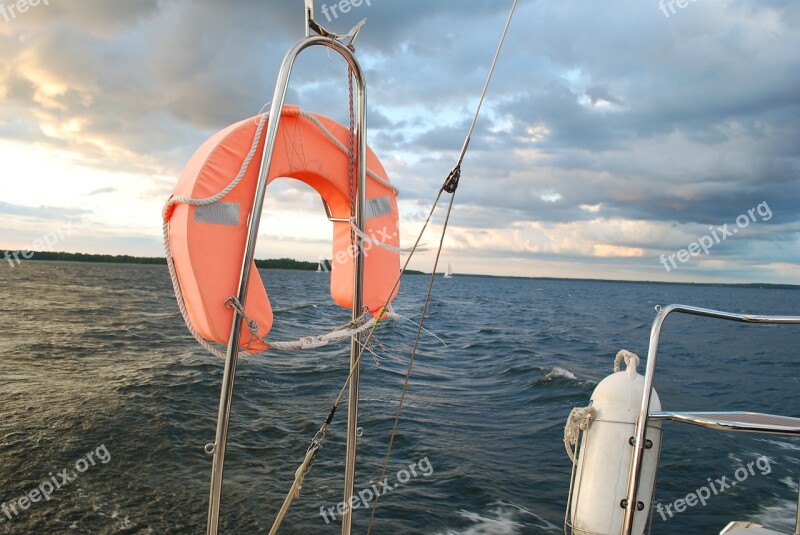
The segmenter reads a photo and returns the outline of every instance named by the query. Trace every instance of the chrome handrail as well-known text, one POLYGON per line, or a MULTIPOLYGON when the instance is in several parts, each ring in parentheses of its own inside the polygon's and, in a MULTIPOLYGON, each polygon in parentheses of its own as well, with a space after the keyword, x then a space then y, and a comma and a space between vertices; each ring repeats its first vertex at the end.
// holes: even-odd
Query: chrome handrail
MULTIPOLYGON (((281 65, 271 106, 265 144, 263 150, 257 189, 248 225, 248 234, 237 294, 240 303, 245 306, 266 188, 290 76, 296 59, 304 49, 315 46, 323 46, 338 52, 349 64, 357 85, 357 118, 354 135, 357 142, 357 182, 355 216, 355 225, 363 232, 363 219, 366 191, 366 117, 367 109, 365 76, 352 51, 335 39, 319 36, 308 36, 295 44, 287 53, 281 65)), ((218 531, 219 513, 224 460, 242 321, 238 314, 234 314, 224 368, 215 440, 212 448, 213 460, 207 526, 207 535, 216 535, 218 531)), ((351 342, 350 368, 354 370, 350 377, 348 416, 348 429, 344 503, 349 503, 353 493, 358 401, 358 380, 357 352, 360 348, 358 339, 354 336, 351 342)), ((354 274, 353 319, 357 320, 362 312, 362 292, 364 252, 356 235, 356 254, 354 258, 354 274)), ((343 533, 350 533, 350 512, 349 507, 343 516, 343 533)))
POLYGON ((742 411, 715 411, 711 412, 699 411, 650 411, 648 415, 649 421, 668 420, 695 425, 711 429, 732 432, 744 432, 764 434, 791 435, 800 435, 800 418, 742 411))
MULTIPOLYGON (((644 390, 638 418, 635 427, 633 446, 634 450, 631 460, 627 493, 627 500, 621 535, 631 535, 636 509, 639 480, 641 474, 645 440, 645 433, 649 417, 649 410, 652 393, 657 356, 662 326, 667 317, 673 312, 746 323, 767 324, 800 324, 800 316, 777 316, 738 314, 684 305, 675 304, 664 307, 656 307, 657 312, 651 330, 646 370, 644 380, 644 390)), ((798 513, 796 532, 800 532, 800 513, 798 513)))

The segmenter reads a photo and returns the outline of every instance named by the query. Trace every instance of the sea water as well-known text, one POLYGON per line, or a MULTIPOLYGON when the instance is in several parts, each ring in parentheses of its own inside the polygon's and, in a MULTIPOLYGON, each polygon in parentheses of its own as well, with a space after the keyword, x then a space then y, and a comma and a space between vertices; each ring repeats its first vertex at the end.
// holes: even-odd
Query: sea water
MULTIPOLYGON (((427 281, 425 276, 406 276, 395 308, 405 319, 382 326, 373 352, 362 362, 359 446, 353 533, 365 533, 374 494, 382 491, 372 533, 481 534, 561 533, 571 466, 562 443, 564 422, 572 406, 586 406, 595 385, 610 372, 615 353, 624 347, 645 357, 655 305, 677 302, 737 312, 800 314, 800 291, 736 287, 455 276, 435 285, 421 341, 384 486, 379 477, 409 359, 427 281)), ((0 501, 0 533, 202 533, 205 527, 211 462, 202 449, 214 439, 223 362, 203 351, 189 335, 178 311, 165 267, 28 261, 14 268, 0 270, 0 501)), ((346 343, 299 353, 269 353, 240 361, 237 371, 224 479, 220 533, 267 533, 312 437, 323 422, 346 377, 349 349, 346 343)), ((653 533, 716 533, 731 519, 755 520, 788 532, 792 524, 800 461, 800 441, 781 437, 723 433, 667 422, 655 501, 672 514, 653 512, 653 533), (724 477, 737 483, 678 513, 675 502, 724 477)), ((673 315, 666 324, 655 385, 666 410, 748 410, 800 416, 800 326, 753 326, 673 315)), ((330 302, 327 273, 261 271, 276 315, 272 339, 289 340, 323 332, 348 320, 348 313, 330 302)), ((344 459, 346 404, 342 405, 281 533, 338 533, 344 459)))

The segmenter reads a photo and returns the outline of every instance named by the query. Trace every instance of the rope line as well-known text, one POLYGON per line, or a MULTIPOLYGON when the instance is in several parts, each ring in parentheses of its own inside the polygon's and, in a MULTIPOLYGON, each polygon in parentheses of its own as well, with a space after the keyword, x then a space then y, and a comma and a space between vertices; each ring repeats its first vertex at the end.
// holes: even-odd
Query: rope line
POLYGON ((323 437, 319 439, 315 436, 307 451, 303 461, 295 473, 295 478, 288 494, 287 494, 270 531, 270 535, 275 535, 278 531, 293 501, 299 497, 302 486, 303 480, 310 470, 318 452, 322 447, 322 438, 324 438, 324 432, 323 437))
POLYGON ((626 366, 626 370, 631 377, 633 377, 637 374, 636 370, 640 362, 639 356, 634 353, 624 349, 618 352, 615 358, 613 366, 613 370, 615 373, 620 371, 620 365, 624 358, 626 366))
POLYGON ((226 306, 233 309, 242 317, 246 324, 251 337, 248 343, 248 347, 253 341, 258 340, 268 345, 269 349, 280 351, 291 351, 323 347, 332 341, 350 338, 370 329, 378 322, 375 317, 367 319, 368 314, 364 313, 356 319, 338 327, 323 335, 304 337, 298 340, 286 342, 268 341, 258 335, 259 328, 258 323, 249 317, 237 297, 231 296, 226 301, 226 306))
POLYGON ((567 420, 564 431, 564 444, 568 455, 573 464, 577 464, 577 449, 580 432, 588 430, 591 423, 596 417, 596 409, 590 405, 586 407, 574 407, 570 413, 567 420))
MULTIPOLYGON (((573 464, 577 464, 577 455, 578 443, 581 431, 586 431, 590 428, 591 423, 596 417, 596 409, 590 405, 586 407, 574 407, 570 413, 567 419, 564 430, 564 443, 567 453, 573 464)), ((641 359, 635 353, 622 349, 616 355, 613 366, 613 372, 617 373, 621 371, 620 365, 624 359, 626 366, 626 371, 632 379, 637 375, 636 369, 641 359)))
MULTIPOLYGON (((192 206, 203 206, 212 204, 223 198, 241 182, 255 154, 264 126, 269 115, 265 113, 258 124, 252 145, 243 162, 237 175, 225 188, 215 195, 207 198, 199 199, 193 199, 180 196, 176 196, 169 199, 163 210, 163 216, 164 222, 162 227, 166 260, 171 280, 181 314, 188 329, 197 342, 205 349, 216 357, 225 359, 226 353, 215 347, 197 332, 190 319, 174 263, 173 254, 169 238, 170 217, 173 206, 180 203, 192 206)), ((239 352, 239 358, 250 355, 246 352, 239 352)))
MULTIPOLYGON (((329 414, 312 441, 312 448, 316 441, 321 449, 324 437, 344 396, 355 370, 359 366, 365 352, 369 352, 369 344, 384 318, 397 319, 401 318, 391 308, 390 299, 399 286, 402 276, 405 272, 431 220, 442 194, 440 190, 407 259, 404 264, 379 314, 373 318, 375 322, 373 328, 368 331, 364 342, 359 341, 360 350, 349 368, 349 372, 338 394, 334 400, 329 414)), ((296 494, 297 475, 305 464, 305 459, 296 473, 295 481, 290 489, 284 502, 285 510, 283 506, 272 528, 277 530, 284 518, 296 494)))
MULTIPOLYGON (((170 218, 174 205, 185 204, 191 206, 205 206, 218 202, 238 186, 244 177, 255 155, 269 115, 265 112, 258 123, 252 144, 237 174, 231 182, 218 193, 210 197, 198 199, 181 196, 173 196, 167 202, 162 212, 164 221, 162 229, 166 259, 173 288, 183 320, 194 339, 211 354, 219 358, 225 358, 226 352, 216 347, 198 333, 191 322, 175 267, 173 254, 169 238, 170 218)), ((290 342, 269 342, 262 340, 272 349, 280 351, 290 351, 320 347, 331 341, 349 337, 350 335, 339 337, 330 337, 330 333, 325 335, 309 336, 290 342)), ((349 151, 334 135, 330 130, 311 114, 301 110, 300 115, 309 120, 341 150, 352 158, 353 151, 349 151)), ((399 195, 399 189, 369 169, 366 173, 374 180, 399 195)), ((239 352, 240 359, 252 355, 247 352, 239 352)), ((362 325, 361 332, 369 328, 362 325)))
MULTIPOLYGON (((448 226, 461 173, 461 166, 467 150, 495 69, 500 53, 508 32, 518 1, 514 0, 493 60, 475 113, 460 154, 456 164, 440 190, 439 195, 446 191, 451 194, 431 275, 421 315, 419 327, 412 351, 394 421, 393 428, 380 476, 379 481, 384 479, 389 464, 410 379, 427 311, 448 226)), ((371 533, 379 503, 379 497, 377 495, 373 504, 367 531, 367 535, 371 533)))
MULTIPOLYGON (((388 244, 368 235, 357 227, 354 217, 350 219, 351 230, 365 242, 367 242, 393 253, 400 254, 411 253, 413 249, 409 247, 404 248, 398 247, 388 244)), ((427 251, 425 247, 417 249, 419 251, 427 251)))
MULTIPOLYGON (((316 117, 312 114, 304 110, 300 110, 300 115, 313 123, 326 135, 336 147, 340 149, 344 154, 349 156, 351 154, 347 147, 339 141, 337 137, 316 117)), ((400 195, 400 190, 393 184, 384 179, 368 168, 367 171, 368 176, 391 191, 396 195, 400 195)))
MULTIPOLYGON (((390 461, 394 443, 399 427, 399 423, 407 392, 424 325, 435 279, 437 275, 436 271, 438 266, 455 198, 455 191, 451 196, 448 206, 432 271, 427 290, 415 339, 394 420, 391 436, 378 481, 383 481, 390 461)), ((376 496, 373 504, 367 531, 367 535, 371 533, 380 497, 376 496)))
MULTIPOLYGON (((348 157, 349 198, 350 217, 354 218, 356 212, 355 181, 356 183, 355 162, 356 157, 355 150, 355 127, 354 104, 353 79, 354 74, 351 66, 348 63, 348 85, 349 107, 349 149, 347 153, 348 157)), ((347 47, 353 52, 355 52, 355 48, 352 44, 347 47)), ((358 134, 363 136, 363 131, 358 134)))
MULTIPOLYGON (((439 190, 426 220, 380 312, 377 316, 363 343, 359 342, 360 350, 351 365, 345 382, 335 400, 327 418, 315 437, 295 475, 295 480, 287 496, 270 533, 276 533, 291 504, 298 495, 304 477, 321 445, 321 438, 318 442, 316 437, 323 437, 328 428, 350 382, 381 321, 389 314, 391 297, 395 292, 429 224, 443 193, 447 191, 451 195, 427 292, 399 403, 396 413, 389 445, 382 469, 381 480, 385 475, 389 462, 412 372, 421 337, 439 262, 454 203, 456 190, 461 172, 460 166, 465 155, 496 65, 498 58, 518 1, 514 0, 511 11, 493 61, 473 120, 457 163, 443 185, 439 190)), ((349 151, 337 138, 314 117, 309 114, 301 112, 301 114, 316 124, 335 145, 352 159, 354 153, 352 146, 349 151)), ((367 174, 378 182, 392 190, 397 195, 400 191, 367 168, 367 174)), ((378 504, 377 496, 370 517, 367 534, 371 533, 378 504)), ((355 240, 357 246, 362 247, 365 236, 360 235, 355 240)), ((369 241, 374 241, 369 237, 365 237, 369 241)))

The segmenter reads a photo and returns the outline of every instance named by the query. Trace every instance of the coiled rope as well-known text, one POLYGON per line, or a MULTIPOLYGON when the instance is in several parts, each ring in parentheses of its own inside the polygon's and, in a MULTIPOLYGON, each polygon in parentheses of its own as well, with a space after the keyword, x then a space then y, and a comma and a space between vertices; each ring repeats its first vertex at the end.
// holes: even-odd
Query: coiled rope
POLYGON ((577 463, 577 445, 581 431, 587 431, 591 423, 596 417, 596 410, 591 406, 585 407, 574 407, 568 416, 564 431, 564 443, 567 453, 573 464, 577 463))

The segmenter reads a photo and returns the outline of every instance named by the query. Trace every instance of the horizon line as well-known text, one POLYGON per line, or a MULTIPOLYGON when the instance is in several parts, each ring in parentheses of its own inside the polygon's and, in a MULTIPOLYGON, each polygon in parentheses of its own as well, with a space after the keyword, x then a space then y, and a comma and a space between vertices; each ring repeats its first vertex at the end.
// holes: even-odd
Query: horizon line
MULTIPOLYGON (((593 282, 678 285, 689 285, 735 287, 757 287, 769 289, 781 289, 800 290, 800 285, 788 283, 744 282, 739 283, 727 282, 695 282, 619 279, 539 276, 511 275, 499 275, 472 273, 458 273, 452 278, 467 277, 506 278, 515 279, 593 282)), ((33 256, 27 260, 47 262, 52 261, 71 261, 93 263, 114 263, 134 265, 158 265, 162 263, 166 266, 166 257, 160 256, 150 257, 146 256, 118 255, 95 253, 72 253, 60 251, 29 251, 33 256), (66 256, 71 258, 35 258, 40 254, 66 256), (103 262, 103 258, 124 260, 119 262, 103 262), (149 262, 134 262, 137 260, 149 262), (87 257, 81 261, 80 257, 87 257)), ((258 262, 281 261, 289 261, 301 264, 319 264, 317 262, 298 260, 286 257, 274 258, 253 259, 258 262)), ((431 272, 427 272, 415 270, 407 270, 409 275, 431 275, 431 272)), ((0 249, 0 254, 13 251, 9 249, 0 249)), ((436 271, 436 275, 442 275, 445 273, 436 271)), ((281 268, 258 268, 262 269, 283 269, 281 268)))

